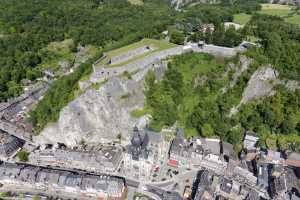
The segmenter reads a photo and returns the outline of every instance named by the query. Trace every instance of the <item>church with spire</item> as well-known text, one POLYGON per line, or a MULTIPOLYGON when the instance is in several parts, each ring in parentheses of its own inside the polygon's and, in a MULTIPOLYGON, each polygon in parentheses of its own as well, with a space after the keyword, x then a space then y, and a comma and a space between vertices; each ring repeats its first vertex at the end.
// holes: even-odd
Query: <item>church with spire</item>
POLYGON ((129 176, 133 176, 134 178, 142 180, 146 180, 150 178, 150 174, 156 169, 160 167, 157 166, 164 160, 163 154, 164 155, 168 148, 161 134, 152 131, 148 129, 143 129, 139 130, 136 126, 133 129, 131 138, 129 143, 126 147, 126 153, 124 157, 124 173, 128 174, 129 176))
POLYGON ((132 157, 132 159, 137 161, 141 159, 147 159, 149 154, 149 149, 148 151, 147 147, 149 143, 149 137, 147 131, 146 131, 143 133, 140 132, 136 126, 135 126, 133 130, 133 135, 131 139, 131 145, 129 148, 130 153, 132 157))

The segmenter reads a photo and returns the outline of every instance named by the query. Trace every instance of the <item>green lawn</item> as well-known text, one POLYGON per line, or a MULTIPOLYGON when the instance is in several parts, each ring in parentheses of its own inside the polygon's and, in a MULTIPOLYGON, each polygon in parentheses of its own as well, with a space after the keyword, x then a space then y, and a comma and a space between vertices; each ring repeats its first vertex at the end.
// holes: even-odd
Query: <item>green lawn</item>
POLYGON ((140 5, 140 6, 144 4, 142 0, 129 0, 127 1, 134 5, 140 5))
MULTIPOLYGON (((272 4, 261 4, 262 6, 262 10, 257 12, 263 14, 278 16, 281 17, 287 22, 300 25, 300 14, 293 11, 293 6, 286 5, 272 4)), ((246 13, 242 13, 234 15, 234 22, 242 25, 246 24, 251 18, 251 15, 245 14, 246 13)))
POLYGON ((262 8, 262 10, 289 10, 293 7, 292 6, 286 5, 276 4, 264 3, 266 4, 261 4, 262 8))
POLYGON ((258 13, 272 15, 282 17, 287 22, 295 24, 300 24, 300 16, 299 12, 297 13, 292 10, 293 8, 293 6, 284 5, 274 4, 262 4, 262 10, 258 13))
POLYGON ((285 21, 290 22, 288 23, 296 24, 300 25, 300 15, 299 14, 297 15, 293 15, 295 16, 285 18, 285 21))
POLYGON ((145 39, 144 39, 140 41, 126 46, 122 47, 118 49, 113 50, 106 53, 107 57, 107 59, 102 60, 99 64, 99 65, 103 65, 107 63, 109 58, 112 57, 120 55, 126 53, 126 52, 143 46, 150 45, 154 47, 155 48, 154 50, 141 55, 139 55, 128 60, 124 62, 113 65, 106 66, 109 67, 116 67, 121 66, 134 61, 140 59, 144 57, 152 54, 156 52, 178 46, 175 44, 169 43, 169 42, 165 40, 145 39))
POLYGON ((248 22, 250 21, 251 17, 251 15, 243 13, 239 13, 241 14, 235 14, 234 17, 234 22, 239 24, 244 25, 248 22))

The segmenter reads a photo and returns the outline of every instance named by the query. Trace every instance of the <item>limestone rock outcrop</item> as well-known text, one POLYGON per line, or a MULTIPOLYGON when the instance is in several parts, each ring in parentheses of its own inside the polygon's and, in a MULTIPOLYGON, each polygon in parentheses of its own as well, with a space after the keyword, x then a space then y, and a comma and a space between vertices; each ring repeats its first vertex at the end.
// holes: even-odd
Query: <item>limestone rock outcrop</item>
MULTIPOLYGON (((144 78, 149 68, 148 68, 133 75, 131 79, 120 76, 113 77, 99 87, 99 89, 91 87, 73 101, 68 104, 61 112, 58 122, 50 125, 44 129, 40 135, 33 138, 39 145, 48 144, 63 143, 69 147, 73 147, 77 146, 83 142, 88 145, 95 145, 101 143, 108 143, 113 141, 117 141, 118 135, 121 134, 124 141, 129 140, 132 130, 135 125, 143 129, 149 121, 149 116, 144 116, 138 119, 134 118, 130 114, 132 110, 144 108, 144 96, 143 92, 144 86, 144 78)), ((165 72, 166 64, 161 64, 162 68, 158 67, 154 70, 158 76, 165 72)))
POLYGON ((242 104, 246 104, 247 102, 256 100, 261 99, 265 97, 274 95, 277 91, 274 89, 274 85, 275 87, 278 76, 278 73, 271 65, 263 67, 257 69, 252 75, 246 87, 243 92, 242 98, 239 104, 231 109, 229 116, 231 116, 238 112, 239 108, 242 104))

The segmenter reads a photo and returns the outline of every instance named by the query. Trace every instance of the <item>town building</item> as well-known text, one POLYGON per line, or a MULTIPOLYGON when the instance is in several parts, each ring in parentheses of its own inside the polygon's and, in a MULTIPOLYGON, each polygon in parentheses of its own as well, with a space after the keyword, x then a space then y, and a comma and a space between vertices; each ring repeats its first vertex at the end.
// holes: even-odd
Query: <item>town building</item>
POLYGON ((159 170, 162 163, 164 162, 167 150, 167 145, 164 141, 161 134, 151 131, 147 129, 143 130, 140 130, 136 127, 134 127, 132 136, 130 144, 126 146, 126 151, 124 157, 124 167, 122 168, 122 172, 127 175, 135 179, 144 180, 149 180, 153 172, 159 170))
POLYGON ((133 135, 131 139, 131 145, 130 145, 128 150, 132 157, 132 159, 138 161, 138 160, 147 159, 149 154, 149 149, 147 148, 149 143, 149 137, 147 132, 145 132, 145 134, 140 133, 140 132, 137 127, 134 127, 133 131, 133 135))
POLYGON ((238 166, 234 168, 233 173, 233 179, 239 182, 244 183, 244 184, 249 186, 250 187, 254 187, 257 183, 257 177, 256 177, 250 172, 246 169, 242 168, 238 166))
POLYGON ((175 192, 166 191, 168 192, 164 192, 162 195, 162 200, 183 200, 183 199, 179 193, 175 192))
POLYGON ((212 185, 214 176, 213 172, 210 171, 206 169, 199 171, 195 180, 193 184, 192 191, 192 200, 203 200, 208 199, 206 200, 213 199, 214 199, 214 193, 215 189, 212 185))
POLYGON ((102 146, 97 149, 97 151, 82 151, 70 149, 56 149, 52 148, 35 150, 29 156, 29 161, 33 164, 45 166, 58 166, 68 168, 72 168, 86 170, 94 172, 105 173, 111 173, 116 172, 119 168, 120 164, 123 159, 123 148, 117 145, 113 146, 102 146))
POLYGON ((0 160, 4 160, 5 161, 17 153, 17 151, 21 149, 25 142, 23 140, 9 134, 2 131, 0 131, 0 160))
POLYGON ((258 181, 257 181, 259 186, 262 188, 267 190, 267 189, 269 185, 269 178, 270 164, 264 163, 260 163, 258 169, 258 176, 257 174, 258 181))
POLYGON ((183 129, 178 129, 175 137, 171 143, 169 153, 169 158, 168 165, 175 167, 180 167, 187 166, 189 161, 191 158, 191 154, 190 150, 191 150, 189 145, 187 141, 185 140, 184 135, 183 129))
POLYGON ((169 152, 169 156, 168 165, 173 167, 188 168, 200 166, 200 165, 212 170, 215 169, 221 173, 224 171, 230 159, 235 160, 236 158, 235 153, 231 144, 225 142, 221 142, 220 139, 214 138, 209 138, 193 137, 189 139, 185 139, 183 129, 178 129, 175 137, 171 143, 169 152))
POLYGON ((222 157, 212 154, 207 154, 203 159, 201 163, 201 166, 213 171, 217 174, 221 175, 225 173, 227 166, 227 162, 225 162, 222 158, 222 157))
POLYGON ((175 137, 171 143, 171 144, 169 152, 169 159, 168 163, 170 166, 177 167, 185 167, 198 166, 200 165, 202 160, 205 155, 212 154, 220 155, 220 147, 219 140, 217 139, 206 139, 198 137, 194 137, 187 140, 184 138, 184 134, 183 129, 178 129, 175 137))
POLYGON ((246 200, 260 200, 260 197, 258 193, 254 190, 250 190, 245 199, 246 200))
POLYGON ((204 150, 204 154, 206 155, 211 154, 215 155, 220 156, 221 152, 221 143, 220 139, 216 138, 202 138, 202 145, 204 150))
POLYGON ((234 150, 233 145, 227 142, 221 142, 221 153, 226 161, 228 162, 231 158, 231 160, 236 160, 237 156, 236 158, 236 154, 234 150))
POLYGON ((0 130, 1 130, 24 140, 31 142, 31 138, 33 130, 33 125, 27 119, 26 114, 42 99, 44 94, 50 86, 46 83, 38 83, 24 88, 24 93, 16 98, 8 100, 8 102, 0 105, 0 130))
POLYGON ((287 159, 285 160, 285 164, 292 167, 298 168, 300 172, 300 154, 295 152, 292 152, 287 155, 287 159))
POLYGON ((43 191, 55 194, 58 193, 75 196, 79 199, 82 197, 89 197, 97 199, 122 200, 125 199, 126 187, 124 179, 119 177, 106 175, 105 174, 99 175, 90 174, 76 171, 68 171, 64 170, 33 166, 29 165, 5 163, 0 163, 0 182, 2 187, 0 189, 10 188, 11 190, 20 188, 25 189, 39 193, 43 191))
POLYGON ((252 150, 256 149, 256 145, 259 139, 257 136, 257 134, 253 132, 247 131, 245 134, 244 138, 243 147, 247 150, 252 150))

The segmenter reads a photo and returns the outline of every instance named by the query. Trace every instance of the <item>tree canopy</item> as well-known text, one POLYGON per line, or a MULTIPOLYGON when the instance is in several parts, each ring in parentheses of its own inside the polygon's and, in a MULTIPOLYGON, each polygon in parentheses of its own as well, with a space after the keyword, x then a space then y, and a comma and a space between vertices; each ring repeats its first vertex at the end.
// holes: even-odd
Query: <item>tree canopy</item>
POLYGON ((42 75, 36 67, 45 57, 41 49, 53 41, 60 41, 71 38, 75 41, 75 46, 79 43, 83 45, 91 44, 96 46, 105 47, 110 46, 112 47, 127 44, 145 37, 155 36, 162 32, 170 22, 171 8, 164 2, 157 0, 152 1, 146 0, 143 7, 130 4, 125 0, 69 0, 63 1, 55 0, 51 1, 41 0, 37 2, 32 0, 26 0, 22 1, 14 0, 0 0, 0 7, 0 101, 19 95, 22 91, 21 79, 25 79, 34 80, 42 75))

